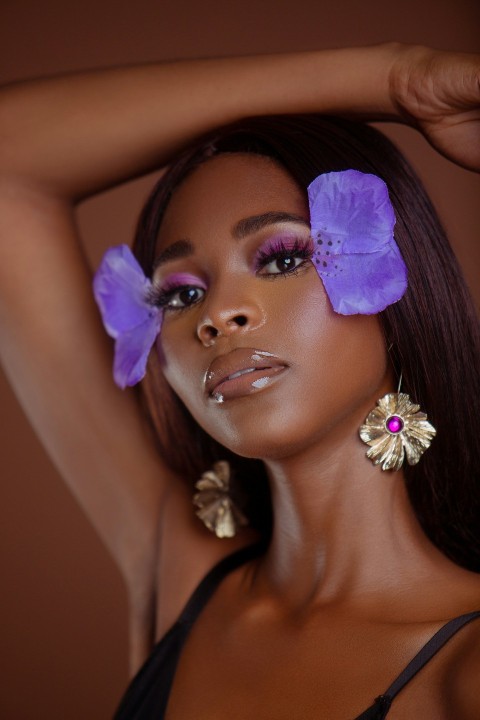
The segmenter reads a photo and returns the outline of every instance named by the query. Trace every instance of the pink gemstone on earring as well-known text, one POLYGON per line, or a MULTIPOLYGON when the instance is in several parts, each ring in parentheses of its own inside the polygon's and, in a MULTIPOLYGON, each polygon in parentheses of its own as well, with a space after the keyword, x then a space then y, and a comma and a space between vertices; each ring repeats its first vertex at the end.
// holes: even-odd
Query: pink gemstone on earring
POLYGON ((386 426, 388 431, 393 434, 397 434, 403 430, 404 424, 402 419, 399 416, 393 415, 388 418, 386 422, 386 426))

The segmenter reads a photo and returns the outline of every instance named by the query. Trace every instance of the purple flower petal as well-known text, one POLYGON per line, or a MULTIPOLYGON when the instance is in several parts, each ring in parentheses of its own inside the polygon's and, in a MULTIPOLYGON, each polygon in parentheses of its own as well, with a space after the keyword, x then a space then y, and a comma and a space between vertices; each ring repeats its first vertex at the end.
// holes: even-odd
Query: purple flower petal
POLYGON ((373 253, 337 255, 334 260, 330 260, 325 269, 321 261, 321 267, 316 266, 334 310, 338 313, 346 315, 355 314, 373 314, 379 312, 402 297, 406 288, 406 277, 405 266, 398 249, 388 245, 373 253))
POLYGON ((115 344, 114 371, 114 379, 117 385, 123 389, 127 386, 132 386, 139 382, 145 375, 147 362, 150 351, 161 329, 162 314, 158 312, 156 322, 152 322, 150 318, 140 325, 127 332, 120 334, 117 338, 115 344))
POLYGON ((152 285, 128 247, 123 245, 108 249, 93 280, 94 295, 100 310, 107 333, 116 340, 115 345, 114 374, 115 381, 121 388, 137 383, 144 375, 149 352, 161 328, 162 320, 162 311, 149 302, 149 295, 152 285))
POLYGON ((100 309, 105 327, 109 335, 115 338, 121 333, 143 323, 156 309, 147 303, 146 299, 151 288, 151 282, 144 274, 136 259, 126 245, 121 245, 107 250, 95 275, 93 285, 95 298, 100 309))
POLYGON ((393 236, 395 220, 394 211, 389 199, 387 186, 380 178, 353 170, 321 174, 310 184, 308 191, 311 218, 312 236, 315 244, 312 259, 335 311, 342 314, 374 314, 402 298, 407 286, 407 273, 405 264, 393 236))

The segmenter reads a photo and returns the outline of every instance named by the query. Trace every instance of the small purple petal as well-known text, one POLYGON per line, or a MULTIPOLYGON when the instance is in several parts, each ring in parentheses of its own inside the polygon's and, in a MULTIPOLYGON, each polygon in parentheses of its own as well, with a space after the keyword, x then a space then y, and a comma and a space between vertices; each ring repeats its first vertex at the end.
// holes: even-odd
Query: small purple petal
POLYGON ((314 258, 314 263, 328 295, 335 312, 346 315, 357 314, 374 314, 382 310, 402 297, 407 287, 407 279, 405 266, 400 254, 396 248, 387 245, 384 249, 368 254, 338 255, 331 263, 336 269, 329 270, 329 264, 325 269, 322 262, 318 265, 314 258))
POLYGON ((137 383, 144 375, 149 352, 161 328, 163 316, 161 310, 149 302, 149 295, 152 285, 128 247, 122 245, 108 249, 93 280, 94 295, 100 310, 105 328, 108 334, 116 340, 115 345, 114 374, 115 381, 121 388, 137 383))
POLYGON ((342 314, 373 314, 379 312, 402 297, 407 287, 407 273, 405 264, 393 236, 395 220, 394 211, 389 199, 387 186, 379 177, 351 170, 320 175, 308 187, 314 250, 312 259, 335 311, 342 314))
POLYGON ((114 370, 114 379, 117 385, 121 388, 134 385, 144 377, 149 353, 161 329, 162 319, 162 314, 158 313, 154 322, 149 318, 142 324, 125 333, 120 334, 116 340, 115 345, 114 370))

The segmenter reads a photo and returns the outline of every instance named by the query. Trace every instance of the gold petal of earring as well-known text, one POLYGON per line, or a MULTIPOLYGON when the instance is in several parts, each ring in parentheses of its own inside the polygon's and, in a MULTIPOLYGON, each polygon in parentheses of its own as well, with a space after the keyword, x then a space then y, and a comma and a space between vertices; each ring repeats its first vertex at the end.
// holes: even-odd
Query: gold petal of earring
POLYGON ((369 414, 360 429, 360 437, 370 448, 365 455, 376 465, 381 465, 381 470, 400 470, 406 455, 408 464, 413 465, 417 463, 424 452, 430 446, 432 438, 436 435, 436 430, 427 420, 427 415, 420 411, 420 406, 412 402, 408 394, 398 392, 388 394, 378 400, 377 405, 369 414))
POLYGON ((230 479, 230 464, 224 460, 214 463, 213 469, 203 473, 200 480, 196 482, 195 487, 199 492, 194 495, 193 502, 197 509, 196 514, 204 523, 208 529, 216 534, 219 538, 235 536, 240 527, 248 525, 248 520, 234 503, 229 495, 230 479))

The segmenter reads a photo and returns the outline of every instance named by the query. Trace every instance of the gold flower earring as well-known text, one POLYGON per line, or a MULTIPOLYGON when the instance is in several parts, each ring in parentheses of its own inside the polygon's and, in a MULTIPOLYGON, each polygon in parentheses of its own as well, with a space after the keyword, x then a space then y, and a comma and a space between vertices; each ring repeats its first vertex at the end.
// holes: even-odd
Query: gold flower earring
POLYGON ((360 429, 359 434, 363 442, 371 447, 365 455, 376 465, 381 465, 381 470, 400 470, 406 455, 408 464, 413 465, 418 463, 422 455, 430 446, 432 438, 436 435, 436 430, 427 420, 427 415, 420 411, 420 406, 412 402, 408 394, 400 392, 402 378, 401 374, 397 393, 389 393, 377 401, 377 406, 369 414, 360 429))
POLYGON ((234 503, 229 494, 230 484, 230 464, 226 461, 219 461, 214 464, 213 469, 203 473, 200 480, 196 482, 195 487, 199 492, 194 495, 193 502, 197 508, 196 515, 203 521, 207 528, 216 534, 219 538, 235 536, 240 527, 248 525, 248 520, 234 503))

